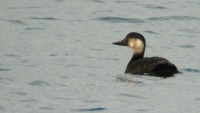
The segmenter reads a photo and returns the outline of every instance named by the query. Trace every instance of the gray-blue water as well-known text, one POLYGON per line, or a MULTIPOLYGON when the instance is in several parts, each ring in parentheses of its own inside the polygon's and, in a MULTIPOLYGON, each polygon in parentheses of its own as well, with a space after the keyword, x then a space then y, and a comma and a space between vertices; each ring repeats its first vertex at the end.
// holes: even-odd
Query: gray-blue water
POLYGON ((102 0, 1 0, 0 3, 0 98, 0 113, 83 113, 87 112, 96 113, 161 113, 199 113, 200 109, 200 19, 199 11, 200 9, 200 0, 148 0, 102 0), (125 37, 127 33, 132 31, 141 33, 146 37, 147 46, 145 56, 160 56, 168 59, 175 64, 182 73, 166 79, 155 77, 127 75, 123 74, 127 64, 132 55, 132 50, 128 48, 112 45, 112 42, 117 41, 125 37))

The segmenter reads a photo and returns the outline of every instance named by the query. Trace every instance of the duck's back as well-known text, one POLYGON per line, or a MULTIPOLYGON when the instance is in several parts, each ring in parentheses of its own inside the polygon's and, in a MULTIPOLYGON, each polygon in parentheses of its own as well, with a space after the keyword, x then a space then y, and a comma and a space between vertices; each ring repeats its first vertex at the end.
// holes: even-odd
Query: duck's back
POLYGON ((176 66, 168 61, 167 59, 160 57, 145 57, 147 58, 142 58, 130 63, 127 67, 125 73, 138 74, 148 74, 152 76, 169 77, 178 72, 176 66))

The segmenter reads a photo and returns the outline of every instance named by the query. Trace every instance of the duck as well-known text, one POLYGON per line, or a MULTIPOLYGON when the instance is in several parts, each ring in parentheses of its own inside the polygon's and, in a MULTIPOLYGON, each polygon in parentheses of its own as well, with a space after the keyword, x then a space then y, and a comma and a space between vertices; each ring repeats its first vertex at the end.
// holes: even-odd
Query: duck
POLYGON ((156 56, 150 57, 144 57, 146 42, 144 36, 139 33, 135 32, 131 32, 127 34, 125 38, 119 41, 111 43, 115 45, 126 46, 132 49, 133 51, 133 55, 127 66, 125 70, 125 74, 142 75, 146 75, 159 77, 163 77, 165 78, 175 76, 173 75, 179 72, 176 66, 165 58, 156 56))

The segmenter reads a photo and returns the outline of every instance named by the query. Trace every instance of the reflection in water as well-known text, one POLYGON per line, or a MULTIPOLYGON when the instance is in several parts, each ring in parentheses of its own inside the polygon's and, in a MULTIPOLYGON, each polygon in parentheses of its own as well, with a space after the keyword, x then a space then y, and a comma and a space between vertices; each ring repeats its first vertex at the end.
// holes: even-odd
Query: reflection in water
POLYGON ((118 80, 122 82, 126 82, 138 84, 143 83, 142 81, 132 80, 135 78, 132 78, 124 76, 119 76, 115 78, 117 79, 115 80, 118 80))

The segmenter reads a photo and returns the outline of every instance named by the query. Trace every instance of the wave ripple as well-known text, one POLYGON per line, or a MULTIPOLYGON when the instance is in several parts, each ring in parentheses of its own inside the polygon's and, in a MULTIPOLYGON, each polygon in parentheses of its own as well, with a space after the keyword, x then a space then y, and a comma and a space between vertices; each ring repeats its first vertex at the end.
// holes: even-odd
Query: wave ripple
POLYGON ((152 17, 147 19, 149 20, 158 21, 162 21, 175 20, 200 20, 200 18, 198 17, 184 16, 166 16, 164 17, 152 17))
POLYGON ((99 18, 94 19, 96 20, 105 21, 111 23, 143 23, 144 21, 140 19, 134 18, 129 18, 115 17, 101 17, 99 18))

